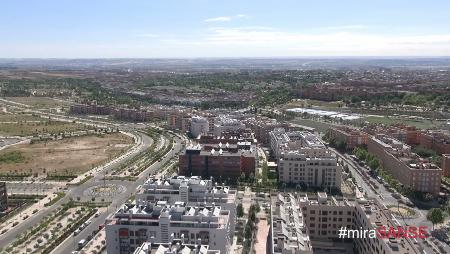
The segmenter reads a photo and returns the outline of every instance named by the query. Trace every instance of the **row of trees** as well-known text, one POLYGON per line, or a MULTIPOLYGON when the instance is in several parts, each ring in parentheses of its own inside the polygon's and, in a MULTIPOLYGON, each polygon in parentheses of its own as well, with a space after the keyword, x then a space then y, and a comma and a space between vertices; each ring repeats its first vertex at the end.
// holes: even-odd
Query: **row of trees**
POLYGON ((355 149, 354 147, 353 153, 360 161, 364 161, 367 164, 371 170, 376 170, 380 168, 381 164, 379 160, 372 154, 370 153, 365 149, 361 147, 356 147, 355 149))
POLYGON ((244 230, 244 235, 243 254, 246 254, 250 252, 253 236, 254 231, 255 233, 257 220, 256 215, 260 210, 260 208, 258 204, 252 204, 250 207, 248 215, 248 219, 244 230))
POLYGON ((378 158, 372 154, 368 152, 365 148, 360 147, 356 147, 353 151, 353 153, 360 161, 364 161, 369 167, 372 171, 381 177, 387 184, 398 192, 406 196, 408 196, 418 200, 425 201, 430 201, 433 199, 433 195, 429 193, 425 193, 417 191, 413 191, 410 187, 405 186, 402 184, 387 171, 383 169, 381 163, 378 158))

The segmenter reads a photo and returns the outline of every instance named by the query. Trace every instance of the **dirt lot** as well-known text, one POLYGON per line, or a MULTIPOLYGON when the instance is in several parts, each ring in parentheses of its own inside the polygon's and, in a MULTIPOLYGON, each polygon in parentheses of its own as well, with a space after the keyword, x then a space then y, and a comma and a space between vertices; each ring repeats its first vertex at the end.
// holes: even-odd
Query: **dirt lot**
POLYGON ((119 133, 113 134, 107 134, 103 136, 89 136, 74 138, 69 138, 57 141, 40 142, 33 144, 26 144, 14 146, 0 151, 0 156, 13 152, 19 152, 22 157, 18 162, 0 163, 0 172, 30 172, 44 174, 44 171, 48 173, 77 174, 86 171, 99 164, 124 152, 133 142, 132 138, 119 133))

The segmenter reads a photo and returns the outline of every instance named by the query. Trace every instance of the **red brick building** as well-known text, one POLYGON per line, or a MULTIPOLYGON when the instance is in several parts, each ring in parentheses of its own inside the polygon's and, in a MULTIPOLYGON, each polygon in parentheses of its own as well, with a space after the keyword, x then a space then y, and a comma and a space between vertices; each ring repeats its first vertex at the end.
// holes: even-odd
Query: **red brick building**
POLYGON ((346 148, 348 149, 352 149, 356 147, 356 146, 367 145, 368 139, 368 134, 365 133, 356 129, 347 127, 345 126, 342 126, 338 127, 330 128, 329 131, 331 138, 338 140, 344 141, 346 144, 346 148))
POLYGON ((410 188, 415 191, 426 192, 434 194, 439 194, 442 174, 442 169, 430 162, 422 159, 418 156, 412 153, 410 147, 399 141, 385 135, 379 135, 368 140, 368 151, 379 159, 383 167, 396 179, 405 186, 410 188))
POLYGON ((434 150, 436 153, 441 154, 450 154, 450 135, 447 134, 442 132, 436 131, 430 131, 426 132, 420 132, 418 135, 418 140, 420 145, 426 148, 434 150))
POLYGON ((179 155, 179 175, 189 176, 196 175, 201 176, 204 178, 212 177, 224 180, 228 179, 233 180, 237 180, 243 172, 247 176, 255 173, 256 163, 256 152, 254 148, 249 146, 248 142, 244 142, 244 144, 228 144, 230 143, 222 144, 223 143, 216 144, 198 145, 187 148, 183 154, 179 155))

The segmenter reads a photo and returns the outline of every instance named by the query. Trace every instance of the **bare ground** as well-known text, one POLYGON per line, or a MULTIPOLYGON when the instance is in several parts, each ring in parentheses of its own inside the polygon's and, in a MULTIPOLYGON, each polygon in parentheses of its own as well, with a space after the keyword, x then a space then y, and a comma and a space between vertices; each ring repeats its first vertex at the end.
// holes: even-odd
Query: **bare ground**
POLYGON ((113 134, 107 134, 103 136, 90 136, 71 138, 55 141, 41 142, 33 144, 26 144, 14 146, 0 151, 0 155, 14 151, 19 151, 25 158, 22 163, 4 163, 0 164, 0 173, 9 172, 29 172, 42 174, 46 173, 78 174, 86 171, 126 151, 127 147, 133 143, 133 139, 118 132, 113 134))

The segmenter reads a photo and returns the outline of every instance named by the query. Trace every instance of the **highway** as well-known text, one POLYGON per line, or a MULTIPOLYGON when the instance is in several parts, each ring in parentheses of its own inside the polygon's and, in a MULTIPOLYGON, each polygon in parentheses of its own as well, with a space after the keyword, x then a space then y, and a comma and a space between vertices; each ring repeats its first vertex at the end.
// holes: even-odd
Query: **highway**
MULTIPOLYGON (((98 174, 102 171, 97 171, 96 176, 83 184, 82 185, 70 187, 66 192, 66 196, 51 206, 50 206, 34 215, 29 217, 26 221, 19 223, 14 229, 7 232, 0 236, 0 246, 6 246, 17 238, 17 236, 23 233, 28 229, 38 224, 42 218, 54 211, 62 204, 68 202, 70 197, 74 198, 74 199, 82 193, 86 187, 91 185, 92 182, 97 181, 104 175, 102 174, 98 174)), ((123 162, 128 160, 132 158, 140 153, 150 146, 152 142, 151 138, 141 133, 137 133, 137 135, 141 135, 141 139, 143 143, 143 145, 132 153, 129 153, 127 157, 123 157, 121 160, 117 160, 112 163, 110 163, 107 167, 103 167, 103 170, 107 170, 112 169, 118 166, 123 162)))
MULTIPOLYGON (((108 163, 104 166, 99 167, 95 170, 91 170, 95 177, 80 185, 69 187, 66 191, 66 196, 54 204, 40 211, 19 224, 12 230, 0 235, 0 246, 6 246, 12 242, 20 235, 32 227, 38 225, 41 220, 46 216, 59 208, 61 204, 68 202, 70 198, 76 199, 78 197, 82 197, 85 190, 90 187, 103 184, 104 171, 110 171, 136 156, 152 145, 153 141, 150 137, 141 132, 136 131, 136 129, 146 128, 146 125, 138 125, 127 123, 115 123, 115 124, 76 117, 31 110, 23 105, 9 101, 1 98, 0 101, 45 117, 50 117, 62 121, 75 121, 86 124, 101 127, 107 127, 118 128, 122 131, 134 134, 137 138, 138 144, 132 149, 124 155, 108 163)), ((120 193, 113 199, 111 204, 108 208, 108 212, 112 212, 119 206, 123 204, 129 197, 133 195, 137 187, 141 184, 148 178, 149 174, 155 173, 165 162, 171 159, 177 152, 181 150, 184 140, 178 136, 174 136, 174 144, 173 149, 166 154, 162 160, 156 162, 146 169, 138 176, 138 180, 134 182, 127 181, 107 180, 106 183, 111 184, 121 185, 125 187, 124 191, 120 193)), ((80 240, 85 238, 102 224, 109 213, 103 213, 92 221, 92 223, 77 236, 66 240, 53 253, 70 253, 75 250, 72 240, 76 243, 80 240)), ((49 187, 47 183, 34 183, 28 187, 21 188, 21 184, 30 184, 26 183, 15 182, 8 185, 19 192, 23 189, 24 193, 36 190, 35 185, 49 187)), ((168 140, 163 141, 168 143, 168 140)))
MULTIPOLYGON (((361 173, 365 169, 356 163, 355 163, 347 156, 340 153, 331 147, 330 149, 334 151, 339 158, 343 161, 344 165, 347 165, 352 174, 355 179, 357 184, 363 188, 369 198, 375 198, 378 202, 387 206, 390 205, 396 206, 399 204, 398 200, 393 197, 391 192, 386 189, 383 184, 373 180, 374 184, 378 186, 375 192, 371 189, 368 182, 364 180, 364 178, 361 173)), ((426 210, 422 210, 416 207, 413 208, 417 214, 417 216, 413 218, 403 218, 393 215, 401 226, 427 226, 431 231, 432 223, 427 220, 426 215, 428 211, 426 210)), ((432 249, 437 250, 438 248, 433 242, 426 239, 422 239, 417 241, 423 249, 425 253, 435 253, 432 249)), ((446 252, 446 253, 450 253, 450 247, 447 245, 442 246, 446 252)), ((406 199, 405 197, 402 198, 406 199)))
MULTIPOLYGON (((135 193, 138 186, 144 183, 148 176, 153 174, 157 172, 166 162, 172 159, 174 155, 182 149, 182 143, 185 141, 175 135, 174 140, 175 143, 172 150, 168 152, 168 156, 164 156, 161 161, 157 161, 146 169, 138 176, 138 180, 134 182, 125 182, 121 181, 120 184, 127 183, 126 187, 126 191, 120 194, 116 197, 108 208, 107 212, 102 214, 96 218, 92 218, 92 223, 84 229, 81 233, 76 236, 72 236, 67 239, 52 252, 56 254, 63 253, 70 253, 77 249, 77 245, 80 240, 85 239, 95 230, 99 228, 99 226, 105 223, 105 219, 117 210, 119 206, 123 204, 135 193)), ((101 181, 101 174, 93 178, 101 181)), ((114 182, 113 180, 108 182, 114 182)), ((81 190, 78 187, 77 190, 81 190)))

